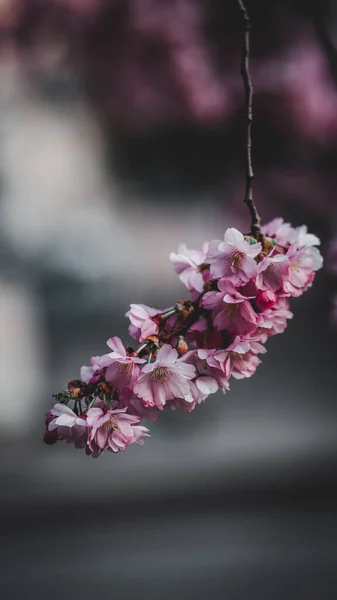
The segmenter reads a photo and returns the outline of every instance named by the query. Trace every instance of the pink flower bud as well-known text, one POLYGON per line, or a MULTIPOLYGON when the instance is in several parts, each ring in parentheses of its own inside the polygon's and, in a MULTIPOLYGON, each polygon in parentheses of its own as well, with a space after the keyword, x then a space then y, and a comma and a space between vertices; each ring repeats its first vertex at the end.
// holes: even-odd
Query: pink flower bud
POLYGON ((263 291, 259 291, 259 292, 256 298, 256 304, 261 311, 272 308, 275 304, 277 299, 275 292, 274 292, 270 290, 265 290, 263 291))

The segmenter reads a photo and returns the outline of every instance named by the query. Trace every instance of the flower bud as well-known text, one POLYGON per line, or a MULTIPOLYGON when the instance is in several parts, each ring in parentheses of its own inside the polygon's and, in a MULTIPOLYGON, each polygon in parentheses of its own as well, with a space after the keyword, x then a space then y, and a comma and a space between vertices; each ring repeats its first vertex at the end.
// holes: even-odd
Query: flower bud
POLYGON ((189 349, 187 344, 183 336, 179 336, 179 339, 176 348, 179 354, 183 354, 187 353, 189 349))
POLYGON ((276 302, 277 298, 275 292, 274 292, 270 290, 266 290, 264 291, 259 291, 259 292, 256 298, 256 304, 258 308, 262 311, 273 307, 276 302))

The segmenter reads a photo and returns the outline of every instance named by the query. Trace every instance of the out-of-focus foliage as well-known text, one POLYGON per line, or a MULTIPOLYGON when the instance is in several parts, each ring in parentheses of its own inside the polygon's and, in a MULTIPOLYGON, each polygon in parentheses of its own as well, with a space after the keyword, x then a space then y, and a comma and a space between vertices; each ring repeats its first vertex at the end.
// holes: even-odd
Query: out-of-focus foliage
MULTIPOLYGON (((2 51, 16 52, 46 87, 71 65, 78 75, 78 82, 86 92, 106 128, 119 135, 120 146, 118 158, 122 171, 144 180, 144 166, 153 159, 159 172, 167 162, 176 176, 167 180, 149 176, 148 185, 205 186, 220 186, 224 177, 231 177, 234 192, 241 185, 242 141, 238 132, 242 131, 242 86, 239 76, 241 19, 236 2, 189 0, 44 0, 8 0, 1 3, 0 15, 2 51), (160 156, 153 148, 158 137, 164 142, 160 156)), ((257 190, 260 208, 267 218, 282 211, 274 204, 295 203, 303 216, 319 220, 320 234, 329 229, 336 185, 337 95, 336 22, 333 2, 308 3, 298 0, 293 2, 247 2, 253 25, 252 56, 252 75, 255 89, 254 110, 254 162, 258 175, 257 190)))

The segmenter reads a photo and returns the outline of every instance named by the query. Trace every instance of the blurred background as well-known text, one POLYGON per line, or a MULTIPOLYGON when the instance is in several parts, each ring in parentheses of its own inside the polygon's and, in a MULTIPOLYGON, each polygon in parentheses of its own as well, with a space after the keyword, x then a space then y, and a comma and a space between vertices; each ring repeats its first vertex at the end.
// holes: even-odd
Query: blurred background
POLYGON ((206 239, 221 238, 227 226, 249 230, 248 212, 243 204, 245 131, 240 66, 242 24, 237 2, 221 0, 0 0, 0 276, 1 410, 0 515, 2 535, 0 577, 0 599, 114 598, 119 599, 237 600, 330 599, 337 598, 337 418, 336 397, 337 245, 336 241, 337 135, 337 4, 332 1, 246 2, 253 22, 251 69, 254 86, 253 160, 255 169, 255 198, 264 222, 278 215, 297 226, 304 223, 321 238, 325 264, 312 289, 292 305, 295 316, 284 335, 273 338, 254 378, 232 383, 230 394, 212 396, 192 413, 166 412, 151 429, 152 435, 144 447, 132 447, 120 455, 92 459, 62 443, 52 447, 43 445, 44 413, 52 405, 52 394, 65 386, 94 355, 105 352, 105 340, 114 334, 127 339, 128 322, 123 316, 131 301, 165 308, 186 295, 167 257, 182 241, 198 249, 206 239))

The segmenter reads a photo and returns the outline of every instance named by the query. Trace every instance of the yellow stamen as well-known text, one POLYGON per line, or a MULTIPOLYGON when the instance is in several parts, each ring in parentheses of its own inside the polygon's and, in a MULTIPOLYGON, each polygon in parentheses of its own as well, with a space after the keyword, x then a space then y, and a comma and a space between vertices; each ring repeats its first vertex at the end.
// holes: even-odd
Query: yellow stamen
POLYGON ((225 312, 228 317, 229 317, 239 309, 239 303, 234 303, 232 304, 228 303, 230 304, 226 304, 225 308, 225 312))
POLYGON ((299 263, 296 261, 295 261, 291 263, 290 264, 289 268, 293 271, 299 271, 299 267, 298 269, 299 263))
POLYGON ((244 257, 244 254, 240 252, 237 250, 230 256, 230 260, 229 263, 230 267, 236 270, 239 268, 244 257))
POLYGON ((266 274, 270 274, 273 273, 275 267, 273 263, 270 263, 267 268, 266 268, 264 273, 266 274))
POLYGON ((171 377, 171 373, 169 371, 167 367, 165 367, 159 366, 154 369, 151 376, 153 381, 162 385, 171 377))
POLYGON ((243 355, 239 353, 231 351, 231 353, 230 353, 233 359, 241 359, 239 360, 243 359, 243 355))
POLYGON ((109 428, 110 431, 114 431, 114 430, 118 429, 118 427, 117 423, 113 417, 111 415, 110 417, 106 424, 109 428))
POLYGON ((129 373, 132 368, 132 363, 130 362, 128 363, 119 363, 118 372, 121 375, 125 375, 129 373))

